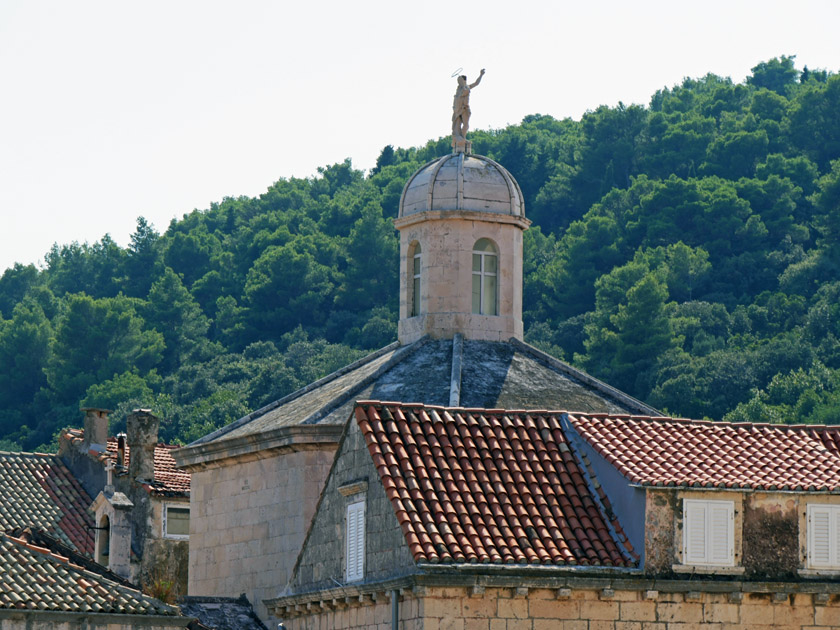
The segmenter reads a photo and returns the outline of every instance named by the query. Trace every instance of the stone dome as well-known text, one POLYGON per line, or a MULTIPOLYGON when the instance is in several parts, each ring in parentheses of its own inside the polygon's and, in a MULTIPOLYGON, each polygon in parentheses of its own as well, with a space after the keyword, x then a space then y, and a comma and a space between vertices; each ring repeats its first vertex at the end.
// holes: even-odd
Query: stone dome
POLYGON ((405 217, 428 211, 472 211, 525 217, 523 196, 519 185, 510 173, 498 163, 484 156, 461 153, 455 153, 434 160, 421 167, 408 181, 402 193, 399 210, 399 217, 405 217))

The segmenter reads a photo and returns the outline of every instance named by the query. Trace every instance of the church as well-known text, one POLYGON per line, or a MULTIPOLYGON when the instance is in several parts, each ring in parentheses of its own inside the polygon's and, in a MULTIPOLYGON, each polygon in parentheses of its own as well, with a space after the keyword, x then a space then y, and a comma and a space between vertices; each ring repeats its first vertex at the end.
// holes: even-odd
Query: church
POLYGON ((421 167, 405 184, 395 225, 400 234, 400 316, 397 341, 172 453, 179 467, 191 473, 188 593, 192 596, 235 597, 244 592, 265 624, 289 628, 526 629, 816 628, 840 626, 840 435, 831 429, 724 425, 665 418, 655 409, 523 342, 523 232, 529 227, 522 191, 504 166, 472 152, 467 138, 470 85, 460 79, 453 115, 453 152, 421 167))

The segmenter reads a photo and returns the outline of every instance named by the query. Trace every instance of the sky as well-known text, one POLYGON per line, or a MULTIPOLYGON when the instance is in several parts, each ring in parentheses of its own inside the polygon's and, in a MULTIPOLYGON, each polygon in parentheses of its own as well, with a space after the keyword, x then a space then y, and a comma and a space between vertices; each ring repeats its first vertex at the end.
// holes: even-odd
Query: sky
POLYGON ((96 242, 106 234, 125 247, 141 215, 163 233, 172 219, 230 197, 259 195, 280 178, 314 176, 321 167, 351 158, 356 168, 371 169, 383 146, 413 147, 449 133, 456 70, 474 80, 483 67, 487 74, 471 95, 472 129, 502 128, 535 113, 576 119, 601 105, 647 104, 655 91, 710 72, 742 82, 755 64, 780 55, 796 55, 796 68, 840 70, 839 3, 835 0, 615 1, 436 1, 282 1, 147 0, 143 2, 0 0, 0 271, 16 262, 40 264, 53 243, 96 242))

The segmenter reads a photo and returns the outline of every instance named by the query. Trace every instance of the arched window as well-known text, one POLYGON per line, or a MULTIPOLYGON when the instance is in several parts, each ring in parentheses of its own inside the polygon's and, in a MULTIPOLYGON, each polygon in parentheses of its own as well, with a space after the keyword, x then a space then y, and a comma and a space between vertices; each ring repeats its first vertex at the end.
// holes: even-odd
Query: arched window
POLYGON ((419 243, 415 243, 410 256, 410 275, 411 279, 410 300, 410 316, 416 316, 420 314, 420 306, 421 300, 420 296, 421 284, 421 247, 419 243))
POLYGON ((107 568, 109 566, 110 532, 110 521, 107 515, 103 515, 100 521, 96 539, 97 545, 96 561, 107 568))
POLYGON ((498 315, 497 296, 498 281, 497 280, 498 258, 497 249, 491 240, 482 238, 475 243, 472 256, 472 313, 484 315, 498 315))

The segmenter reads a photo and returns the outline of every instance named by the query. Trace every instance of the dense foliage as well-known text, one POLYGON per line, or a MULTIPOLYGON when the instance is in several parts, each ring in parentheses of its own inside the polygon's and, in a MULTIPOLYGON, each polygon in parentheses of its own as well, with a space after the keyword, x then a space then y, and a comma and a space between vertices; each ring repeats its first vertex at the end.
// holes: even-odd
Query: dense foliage
MULTIPOLYGON (((506 129, 473 133, 473 150, 503 163, 522 185, 533 226, 526 234, 524 314, 527 340, 669 413, 688 416, 776 422, 840 423, 840 74, 796 69, 790 56, 758 64, 743 85, 711 74, 655 93, 649 106, 598 107, 578 121, 534 115, 506 129)), ((385 148, 369 175, 354 169, 349 161, 322 168, 313 179, 280 179, 258 198, 229 198, 176 220, 161 235, 141 217, 127 249, 106 236, 95 244, 54 245, 42 267, 14 265, 0 279, 0 448, 50 448, 56 429, 80 423, 79 405, 112 407, 118 420, 131 406, 150 406, 164 417, 163 439, 189 441, 396 339, 398 240, 392 225, 405 179, 423 163, 450 150, 447 137, 415 149, 385 148)))

